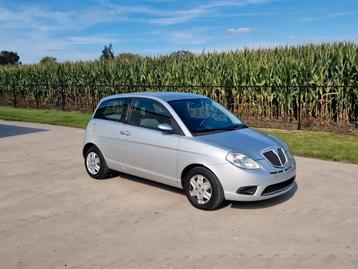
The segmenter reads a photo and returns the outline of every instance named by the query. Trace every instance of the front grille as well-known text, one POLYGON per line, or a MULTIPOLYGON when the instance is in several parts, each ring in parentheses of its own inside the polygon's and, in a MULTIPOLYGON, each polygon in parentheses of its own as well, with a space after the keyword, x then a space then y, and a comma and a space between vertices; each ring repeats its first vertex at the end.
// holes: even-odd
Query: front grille
POLYGON ((273 150, 273 149, 267 151, 263 153, 264 157, 273 165, 277 167, 283 167, 287 162, 287 160, 282 148, 278 148, 277 150, 273 150))
POLYGON ((262 154, 266 157, 266 159, 269 161, 274 165, 277 166, 281 166, 281 163, 278 157, 274 152, 270 150, 271 151, 268 151, 262 154))
POLYGON ((285 181, 275 184, 267 186, 264 190, 261 195, 264 196, 270 195, 278 192, 282 191, 290 186, 294 183, 295 177, 293 177, 285 181))

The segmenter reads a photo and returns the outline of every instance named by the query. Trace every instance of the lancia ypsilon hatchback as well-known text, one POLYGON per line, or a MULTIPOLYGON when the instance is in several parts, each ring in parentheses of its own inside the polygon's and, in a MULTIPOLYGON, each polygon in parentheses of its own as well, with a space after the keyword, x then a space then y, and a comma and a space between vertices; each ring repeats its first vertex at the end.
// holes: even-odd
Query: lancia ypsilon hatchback
POLYGON ((111 169, 184 189, 186 195, 193 206, 206 210, 216 209, 226 200, 246 201, 261 200, 277 196, 289 191, 295 185, 296 164, 285 143, 279 139, 249 128, 235 116, 219 104, 207 97, 195 94, 167 92, 147 92, 141 93, 121 94, 107 97, 101 100, 87 127, 83 147, 83 153, 86 170, 91 177, 98 179, 106 179, 111 169))

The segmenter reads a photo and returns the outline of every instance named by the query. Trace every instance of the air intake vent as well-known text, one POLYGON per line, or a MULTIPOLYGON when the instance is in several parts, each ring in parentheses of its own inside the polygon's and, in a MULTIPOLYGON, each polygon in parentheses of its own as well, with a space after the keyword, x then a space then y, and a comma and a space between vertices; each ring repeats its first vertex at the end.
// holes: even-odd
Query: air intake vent
POLYGON ((286 157, 282 148, 280 148, 276 150, 270 150, 263 153, 264 157, 273 165, 277 167, 283 167, 287 162, 287 161, 286 157))
POLYGON ((291 186, 294 182, 295 181, 295 177, 293 177, 287 180, 276 184, 270 185, 264 189, 264 190, 261 195, 263 196, 275 194, 274 193, 280 192, 291 186))

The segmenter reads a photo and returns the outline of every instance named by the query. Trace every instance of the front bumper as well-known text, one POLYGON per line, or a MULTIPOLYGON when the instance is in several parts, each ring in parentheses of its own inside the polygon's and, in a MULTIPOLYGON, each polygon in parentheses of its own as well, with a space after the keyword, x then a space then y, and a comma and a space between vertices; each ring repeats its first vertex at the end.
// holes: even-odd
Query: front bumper
POLYGON ((296 166, 294 159, 292 159, 282 168, 275 168, 265 160, 260 160, 258 161, 262 168, 257 170, 249 170, 241 169, 229 163, 216 166, 213 170, 218 177, 223 187, 226 200, 237 201, 253 201, 269 199, 283 194, 291 190, 295 186, 296 166), (244 194, 237 194, 238 190, 247 186, 256 186, 256 189, 252 195, 244 194))

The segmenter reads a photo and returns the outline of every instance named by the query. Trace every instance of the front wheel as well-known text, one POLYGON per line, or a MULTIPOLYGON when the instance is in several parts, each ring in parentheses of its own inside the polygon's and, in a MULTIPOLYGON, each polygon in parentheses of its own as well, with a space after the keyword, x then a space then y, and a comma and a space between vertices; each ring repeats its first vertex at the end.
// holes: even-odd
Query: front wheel
POLYGON ((107 166, 104 158, 102 154, 98 148, 94 146, 91 146, 86 152, 85 156, 85 160, 84 160, 87 173, 93 178, 98 179, 103 179, 108 178, 109 174, 109 170, 107 166))
POLYGON ((184 190, 189 200, 194 207, 204 210, 213 210, 219 208, 223 204, 224 198, 224 194, 223 189, 219 181, 215 175, 209 170, 203 167, 196 167, 189 171, 189 172, 184 179, 184 190))

